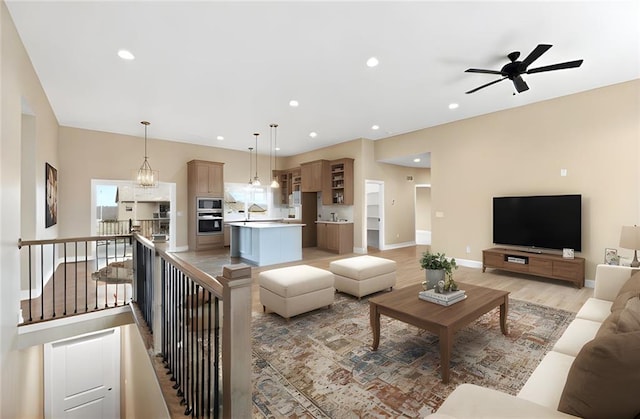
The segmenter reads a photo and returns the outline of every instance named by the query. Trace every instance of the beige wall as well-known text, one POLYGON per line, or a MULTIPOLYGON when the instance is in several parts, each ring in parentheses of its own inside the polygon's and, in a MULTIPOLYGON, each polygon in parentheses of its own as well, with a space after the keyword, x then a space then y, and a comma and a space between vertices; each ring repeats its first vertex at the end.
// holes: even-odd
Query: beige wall
POLYGON ((430 187, 417 187, 416 190, 416 230, 431 231, 431 194, 430 187))
MULTIPOLYGON (((578 193, 583 195, 583 248, 580 255, 587 259, 587 278, 594 278, 596 264, 602 261, 605 247, 618 248, 620 226, 639 224, 639 200, 640 80, 629 82, 409 133, 376 142, 376 158, 387 158, 428 151, 432 153, 431 183, 432 187, 432 212, 443 212, 444 218, 432 218, 432 241, 434 249, 458 258, 481 261, 481 249, 492 246, 492 197, 497 195, 578 193), (560 177, 561 168, 568 169, 568 176, 560 177), (465 254, 465 245, 471 245, 471 254, 465 254)), ((629 256, 631 251, 619 249, 623 256, 629 256)))
MULTIPOLYGON (((66 127, 59 127, 59 152, 62 170, 58 171, 60 196, 59 213, 60 236, 65 237, 85 236, 90 234, 91 220, 91 179, 120 180, 131 180, 142 162, 144 154, 144 138, 66 127)), ((148 151, 149 161, 153 169, 159 171, 160 181, 176 183, 176 208, 170 209, 176 212, 177 247, 184 247, 188 246, 187 229, 187 162, 194 159, 224 162, 224 182, 247 182, 249 175, 249 153, 244 152, 148 138, 148 151)), ((259 155, 259 176, 263 179, 268 179, 269 164, 268 155, 259 155)))
MULTIPOLYGON (((377 141, 358 139, 279 160, 278 167, 287 168, 318 159, 354 158, 354 212, 355 248, 363 250, 366 238, 363 223, 364 179, 385 181, 385 236, 387 245, 413 242, 415 228, 414 183, 431 183, 431 221, 434 248, 457 258, 480 261, 482 248, 491 247, 491 198, 498 195, 527 194, 579 193, 583 195, 583 257, 588 258, 587 277, 593 278, 595 265, 600 261, 605 247, 617 247, 620 225, 637 223, 638 213, 638 80, 618 85, 417 131, 377 141), (381 163, 376 160, 426 151, 432 152, 432 171, 422 171, 381 163), (560 177, 560 168, 568 169, 568 177, 560 177), (633 190, 634 194, 619 194, 618 190, 633 190), (444 218, 432 217, 436 211, 443 212, 444 218), (414 182, 407 181, 406 176, 414 176, 414 182), (465 253, 468 245, 472 253, 465 253)), ((126 179, 139 164, 142 148, 141 138, 61 127, 59 155, 66 173, 61 174, 61 201, 65 205, 60 214, 65 236, 87 234, 89 223, 89 178, 126 179), (118 150, 133 148, 128 156, 118 150)), ((193 158, 225 162, 225 181, 245 182, 248 175, 248 153, 176 142, 149 140, 150 163, 161 171, 161 180, 177 183, 178 246, 186 245, 185 187, 186 183, 186 162, 193 158)), ((260 160, 261 176, 267 177, 268 161, 264 155, 260 160)), ((620 248, 623 255, 629 252, 620 248)))
POLYGON ((54 167, 59 168, 57 149, 57 122, 17 33, 4 2, 0 2, 0 232, 1 241, 0 248, 0 337, 0 417, 6 418, 23 417, 32 417, 41 405, 42 389, 38 386, 34 387, 33 376, 24 374, 38 365, 38 349, 18 350, 16 346, 17 340, 17 324, 20 293, 19 255, 17 247, 17 239, 22 236, 21 226, 23 217, 32 221, 29 238, 34 239, 57 237, 58 227, 44 228, 44 172, 45 162, 51 163, 54 167), (21 158, 21 139, 23 135, 29 136, 32 142, 27 148, 28 152, 21 158), (36 204, 21 208, 21 187, 33 192, 24 201, 36 204), (23 112, 27 107, 31 116, 23 119, 28 121, 29 131, 22 134, 23 112), (23 177, 23 167, 26 172, 23 177))
POLYGON ((156 378, 154 369, 137 326, 132 324, 121 327, 122 348, 121 353, 121 401, 121 412, 123 418, 171 418, 165 403, 162 392, 156 378))

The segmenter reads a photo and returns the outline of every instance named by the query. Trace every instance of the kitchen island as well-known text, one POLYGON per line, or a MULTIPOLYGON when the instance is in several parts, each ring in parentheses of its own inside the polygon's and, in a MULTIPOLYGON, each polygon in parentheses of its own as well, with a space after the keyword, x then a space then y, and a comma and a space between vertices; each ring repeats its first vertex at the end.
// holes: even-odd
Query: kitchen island
POLYGON ((260 266, 302 260, 302 228, 305 224, 292 224, 272 222, 234 222, 228 224, 230 228, 230 257, 239 257, 245 261, 260 266))

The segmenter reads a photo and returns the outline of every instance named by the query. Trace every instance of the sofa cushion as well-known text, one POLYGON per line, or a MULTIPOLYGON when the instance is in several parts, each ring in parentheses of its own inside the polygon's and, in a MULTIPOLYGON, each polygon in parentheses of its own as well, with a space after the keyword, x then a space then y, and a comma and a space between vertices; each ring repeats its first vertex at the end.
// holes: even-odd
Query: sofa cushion
POLYGON ((600 322, 603 322, 611 313, 612 301, 605 300, 591 297, 585 302, 576 315, 576 318, 578 318, 600 322))
POLYGON ((435 414, 427 416, 428 419, 443 418, 471 418, 476 419, 485 418, 489 419, 504 418, 512 419, 517 418, 527 419, 536 418, 569 418, 573 417, 556 410, 556 408, 545 407, 533 402, 496 390, 465 383, 458 386, 446 399, 435 414))
POLYGON ((584 345, 595 337, 601 327, 602 323, 590 320, 581 319, 575 318, 569 325, 565 331, 555 344, 552 351, 554 351, 575 357, 584 345))
POLYGON ((640 414, 640 400, 637 396, 640 385, 640 332, 608 334, 597 338, 586 344, 575 359, 570 369, 558 406, 558 410, 570 414, 586 418, 633 418, 640 414))
POLYGON ((566 378, 575 357, 557 352, 553 351, 547 353, 517 395, 519 397, 553 409, 557 409, 561 394, 564 387, 566 378))
POLYGON ((596 336, 599 337, 608 334, 617 333, 640 332, 640 297, 635 297, 628 300, 624 309, 616 311, 610 314, 602 324, 596 336))
POLYGON ((632 275, 625 283, 621 288, 618 294, 614 300, 611 309, 612 312, 623 309, 629 299, 640 295, 640 271, 632 275))

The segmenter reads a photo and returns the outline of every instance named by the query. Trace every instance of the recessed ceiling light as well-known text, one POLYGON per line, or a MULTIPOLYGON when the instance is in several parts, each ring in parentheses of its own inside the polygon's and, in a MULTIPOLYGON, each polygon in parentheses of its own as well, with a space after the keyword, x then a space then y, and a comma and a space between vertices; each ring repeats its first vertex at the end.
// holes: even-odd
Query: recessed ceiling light
POLYGON ((378 130, 379 128, 379 126, 378 125, 374 125, 370 128, 373 130, 378 130))
POLYGON ((312 138, 316 138, 318 134, 316 132, 312 132, 308 135, 312 138))
POLYGON ((299 102, 296 100, 290 100, 289 105, 289 106, 293 107, 297 107, 299 106, 299 102))
POLYGON ((280 147, 276 147, 275 149, 276 151, 280 151, 281 150, 280 147))
POLYGON ((453 103, 449 104, 448 108, 451 109, 455 109, 459 107, 459 104, 457 103, 453 103))
POLYGON ((224 140, 224 137, 219 135, 219 136, 216 137, 216 139, 220 141, 224 140))
POLYGON ((123 59, 126 60, 134 60, 135 58, 135 57, 131 52, 127 50, 122 49, 118 51, 118 56, 123 59))
POLYGON ((421 161, 421 159, 419 158, 415 158, 414 157, 413 162, 417 163, 421 161))
POLYGON ((379 60, 375 57, 371 57, 367 60, 366 64, 367 66, 372 68, 378 66, 379 62, 379 60))

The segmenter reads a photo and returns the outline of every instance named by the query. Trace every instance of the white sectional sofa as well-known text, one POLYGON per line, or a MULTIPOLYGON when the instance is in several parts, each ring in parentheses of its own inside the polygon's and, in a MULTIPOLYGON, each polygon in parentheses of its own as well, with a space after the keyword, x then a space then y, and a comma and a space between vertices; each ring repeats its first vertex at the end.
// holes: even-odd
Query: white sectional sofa
POLYGON ((572 322, 550 352, 546 355, 516 396, 470 384, 460 384, 449 396, 435 414, 429 415, 429 419, 446 418, 509 418, 630 417, 640 417, 640 385, 640 298, 640 275, 628 267, 597 265, 594 296, 586 301, 572 322))

